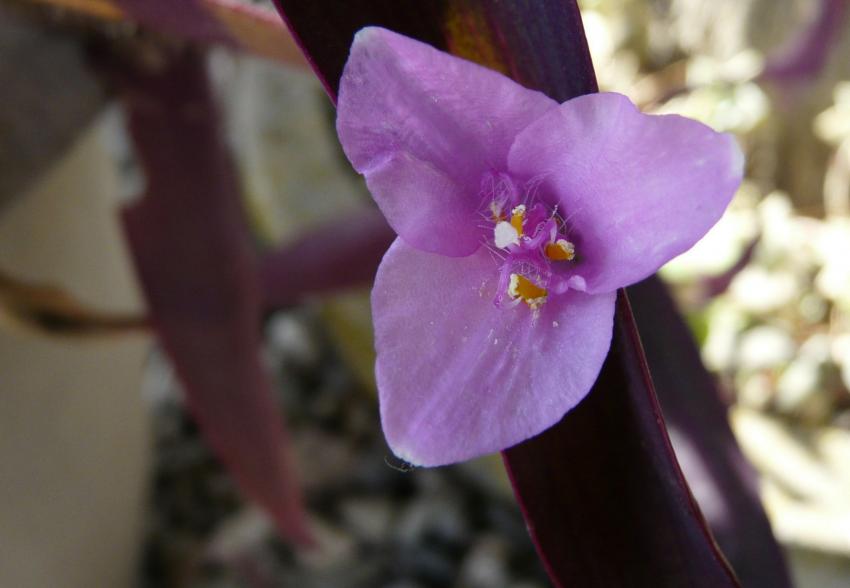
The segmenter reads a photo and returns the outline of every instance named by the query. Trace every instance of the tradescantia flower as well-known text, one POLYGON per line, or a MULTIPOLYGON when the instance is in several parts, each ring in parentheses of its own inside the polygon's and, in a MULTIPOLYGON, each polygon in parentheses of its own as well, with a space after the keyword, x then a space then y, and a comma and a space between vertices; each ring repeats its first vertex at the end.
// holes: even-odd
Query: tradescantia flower
POLYGON ((721 216, 741 180, 743 159, 734 139, 684 117, 643 115, 622 95, 607 93, 584 96, 560 104, 499 74, 382 28, 365 28, 356 35, 339 89, 337 131, 347 156, 361 175, 398 237, 381 262, 372 296, 377 355, 376 372, 383 428, 392 451, 411 464, 434 466, 458 461, 507 448, 549 428, 582 400, 593 386, 610 346, 616 291, 653 273, 664 263, 691 247, 721 216))

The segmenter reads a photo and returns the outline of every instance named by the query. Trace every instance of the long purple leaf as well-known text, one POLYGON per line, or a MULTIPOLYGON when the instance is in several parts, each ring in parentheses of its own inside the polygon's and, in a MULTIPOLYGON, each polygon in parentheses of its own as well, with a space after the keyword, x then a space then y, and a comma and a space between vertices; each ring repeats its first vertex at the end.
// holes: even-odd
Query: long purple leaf
POLYGON ((690 332, 675 309, 675 304, 661 281, 655 276, 629 288, 628 292, 658 395, 683 470, 720 546, 736 572, 743 586, 781 588, 792 586, 781 550, 774 539, 769 523, 758 498, 756 473, 743 455, 734 438, 716 382, 703 365, 690 332))
MULTIPOLYGON (((718 550, 681 473, 669 443, 625 293, 621 291, 614 346, 598 382, 588 399, 551 430, 503 454, 535 543, 556 585, 606 586, 617 585, 686 585, 709 588, 738 585, 732 573, 718 550)), ((508 1, 488 3, 468 1, 406 4, 383 0, 346 2, 345 9, 334 3, 276 0, 281 11, 333 98, 353 34, 364 25, 379 25, 416 37, 501 71, 560 100, 597 90, 577 5, 573 1, 508 1)))
POLYGON ((395 235, 380 212, 375 209, 369 209, 360 214, 337 219, 308 232, 295 241, 266 255, 261 262, 260 272, 265 304, 270 307, 284 307, 298 303, 308 297, 348 288, 366 285, 373 281, 379 262, 393 240, 395 235))
POLYGON ((831 52, 839 38, 850 1, 846 0, 819 0, 817 13, 815 18, 769 56, 761 79, 787 84, 814 80, 820 74, 827 63, 831 52))
POLYGON ((256 261, 246 231, 232 160, 224 146, 202 56, 188 50, 151 70, 125 60, 106 69, 123 95, 130 131, 148 183, 144 198, 124 211, 124 224, 129 245, 148 305, 152 322, 186 390, 189 405, 205 436, 245 492, 271 512, 281 532, 291 538, 304 541, 308 538, 286 438, 272 394, 271 383, 260 364, 260 331, 261 299, 256 261))

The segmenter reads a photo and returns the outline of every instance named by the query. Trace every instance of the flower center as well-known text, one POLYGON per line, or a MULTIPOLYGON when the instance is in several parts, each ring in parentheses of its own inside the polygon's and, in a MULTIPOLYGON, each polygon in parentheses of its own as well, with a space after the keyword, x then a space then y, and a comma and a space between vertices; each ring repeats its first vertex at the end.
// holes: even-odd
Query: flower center
POLYGON ((576 259, 576 246, 567 238, 565 221, 558 213, 557 206, 551 207, 541 202, 536 193, 536 185, 524 187, 522 197, 512 179, 503 175, 496 178, 485 178, 490 182, 489 189, 484 188, 484 211, 481 215, 488 220, 492 237, 487 239, 488 245, 500 262, 500 276, 499 291, 495 303, 499 306, 511 307, 523 302, 537 315, 550 296, 581 285, 584 281, 570 271, 576 259))

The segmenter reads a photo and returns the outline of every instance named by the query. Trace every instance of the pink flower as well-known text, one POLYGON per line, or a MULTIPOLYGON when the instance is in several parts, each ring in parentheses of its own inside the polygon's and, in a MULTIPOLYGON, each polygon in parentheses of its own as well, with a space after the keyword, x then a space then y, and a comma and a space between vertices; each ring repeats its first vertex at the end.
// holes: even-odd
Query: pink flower
POLYGON ((365 28, 356 35, 339 90, 337 130, 346 153, 398 236, 382 261, 372 295, 377 355, 376 371, 383 428, 391 449, 408 463, 430 466, 451 463, 507 448, 549 428, 588 395, 610 347, 616 290, 645 278, 670 259, 690 248, 720 217, 741 181, 743 156, 732 138, 682 116, 644 116, 622 95, 607 93, 588 95, 559 104, 492 71, 381 28, 365 28))

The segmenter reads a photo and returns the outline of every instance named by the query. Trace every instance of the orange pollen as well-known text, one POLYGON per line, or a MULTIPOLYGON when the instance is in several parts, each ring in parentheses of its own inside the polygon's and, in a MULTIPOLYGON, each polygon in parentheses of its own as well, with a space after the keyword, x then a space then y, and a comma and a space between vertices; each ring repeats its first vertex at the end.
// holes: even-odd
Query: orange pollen
POLYGON ((523 233, 523 224, 526 211, 525 205, 519 205, 513 208, 510 223, 514 228, 517 232, 518 236, 522 237, 523 233))
POLYGON ((532 310, 537 310, 546 302, 547 296, 547 290, 539 286, 527 278, 519 274, 510 274, 510 283, 508 289, 509 296, 513 299, 522 299, 532 310))
POLYGON ((575 248, 572 243, 564 239, 558 239, 557 241, 547 244, 545 248, 545 254, 547 258, 556 261, 572 261, 575 257, 575 248))

